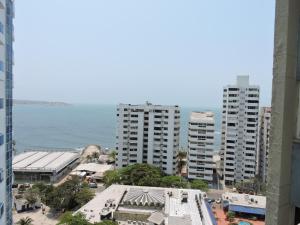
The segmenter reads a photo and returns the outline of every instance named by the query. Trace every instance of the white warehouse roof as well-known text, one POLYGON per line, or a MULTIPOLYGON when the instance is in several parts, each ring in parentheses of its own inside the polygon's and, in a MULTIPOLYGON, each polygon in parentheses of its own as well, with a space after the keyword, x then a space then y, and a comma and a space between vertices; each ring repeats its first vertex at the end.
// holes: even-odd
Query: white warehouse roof
POLYGON ((31 151, 33 152, 28 152, 22 153, 14 157, 13 162, 13 170, 16 171, 24 171, 28 172, 33 171, 40 171, 49 172, 58 171, 62 169, 72 162, 80 157, 79 153, 73 152, 47 152, 31 151))

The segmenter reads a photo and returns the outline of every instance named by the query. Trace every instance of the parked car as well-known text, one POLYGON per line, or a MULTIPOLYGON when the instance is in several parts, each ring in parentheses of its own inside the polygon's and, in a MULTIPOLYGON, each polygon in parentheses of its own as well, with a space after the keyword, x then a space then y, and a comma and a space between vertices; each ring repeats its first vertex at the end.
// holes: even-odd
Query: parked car
POLYGON ((96 183, 91 182, 90 184, 89 182, 89 187, 92 188, 97 188, 98 187, 96 183))

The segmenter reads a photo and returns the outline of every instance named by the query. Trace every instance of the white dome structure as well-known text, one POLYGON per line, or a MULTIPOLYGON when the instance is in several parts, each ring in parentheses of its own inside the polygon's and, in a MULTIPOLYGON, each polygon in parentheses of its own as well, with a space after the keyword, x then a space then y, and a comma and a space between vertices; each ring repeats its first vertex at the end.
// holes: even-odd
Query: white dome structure
POLYGON ((131 188, 126 195, 125 195, 122 203, 125 205, 140 206, 156 206, 163 207, 165 203, 165 199, 164 192, 163 190, 147 189, 141 189, 131 188))

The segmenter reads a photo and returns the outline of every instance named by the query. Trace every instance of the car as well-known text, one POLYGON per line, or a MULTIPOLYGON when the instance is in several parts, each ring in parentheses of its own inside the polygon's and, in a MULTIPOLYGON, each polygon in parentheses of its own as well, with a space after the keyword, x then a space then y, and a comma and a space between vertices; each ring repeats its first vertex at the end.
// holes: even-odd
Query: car
POLYGON ((97 188, 98 187, 96 183, 91 182, 90 184, 89 182, 89 187, 92 188, 97 188))
POLYGON ((207 199, 208 204, 209 203, 211 203, 215 202, 215 199, 207 199))
POLYGON ((217 204, 220 204, 222 200, 220 199, 222 198, 218 198, 216 201, 217 204))

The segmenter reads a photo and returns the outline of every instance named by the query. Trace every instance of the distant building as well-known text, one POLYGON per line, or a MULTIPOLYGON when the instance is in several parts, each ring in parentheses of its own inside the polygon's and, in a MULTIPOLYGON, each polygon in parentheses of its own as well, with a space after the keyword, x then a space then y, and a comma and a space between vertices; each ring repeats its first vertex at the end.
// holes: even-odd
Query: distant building
POLYGON ((209 182, 213 182, 213 172, 214 164, 213 160, 214 146, 214 137, 215 127, 214 114, 211 112, 192 112, 190 117, 188 129, 188 178, 193 179, 201 179, 209 182))
POLYGON ((98 182, 102 182, 105 172, 109 171, 114 169, 113 165, 106 164, 92 163, 84 163, 86 164, 81 164, 76 167, 70 174, 70 176, 77 176, 83 178, 84 178, 87 176, 89 176, 94 180, 98 182))
POLYGON ((100 193, 97 193, 94 199, 93 199, 77 211, 85 214, 90 223, 97 223, 107 219, 112 219, 118 222, 118 224, 163 225, 217 225, 217 224, 209 204, 204 200, 205 194, 199 190, 181 189, 170 188, 152 187, 129 186, 123 185, 112 185, 100 193))
POLYGON ((28 152, 25 152, 14 157, 13 162, 13 169, 16 183, 23 183, 21 182, 29 183, 42 181, 48 183, 52 183, 56 182, 60 179, 68 174, 79 162, 80 154, 76 152, 59 152, 32 151, 28 152))
POLYGON ((124 167, 136 163, 147 163, 158 167, 168 174, 175 174, 177 165, 176 161, 176 157, 179 150, 180 117, 180 110, 178 106, 171 106, 153 105, 149 103, 142 105, 119 104, 117 111, 118 122, 117 135, 117 157, 116 164, 118 168, 124 167))
POLYGON ((259 86, 249 84, 249 76, 238 76, 236 84, 224 87, 223 92, 223 106, 222 129, 222 135, 221 156, 224 180, 226 185, 230 185, 236 182, 240 182, 255 177, 256 171, 256 163, 258 124, 259 102, 259 86))
POLYGON ((271 108, 269 107, 262 107, 260 111, 259 120, 258 144, 258 158, 257 160, 258 174, 260 178, 263 182, 267 182, 268 167, 269 155, 270 141, 270 136, 271 116, 271 108))
POLYGON ((13 75, 13 32, 14 28, 13 24, 14 10, 14 0, 1 0, 0 3, 0 224, 11 225, 12 223, 12 207, 13 209, 12 200, 12 185, 13 179, 12 164, 13 148, 12 109, 13 101, 12 103, 13 75))

